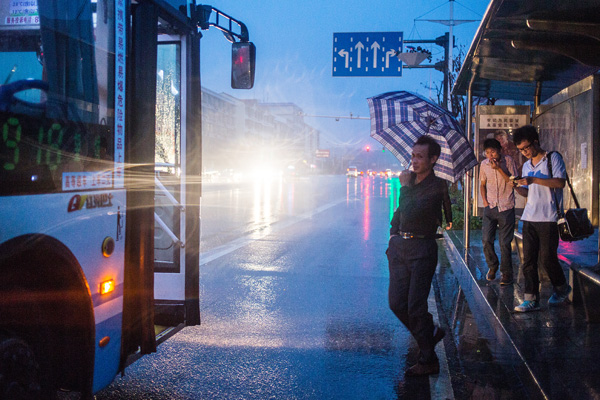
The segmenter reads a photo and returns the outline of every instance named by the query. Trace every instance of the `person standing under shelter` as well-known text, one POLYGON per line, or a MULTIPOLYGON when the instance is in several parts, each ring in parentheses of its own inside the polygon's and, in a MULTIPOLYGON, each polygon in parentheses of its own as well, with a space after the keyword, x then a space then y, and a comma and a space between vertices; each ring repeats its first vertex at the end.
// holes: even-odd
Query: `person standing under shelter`
POLYGON ((566 178, 566 170, 564 162, 559 153, 553 153, 548 158, 548 153, 540 147, 539 138, 536 128, 530 125, 526 125, 514 131, 514 142, 517 147, 528 160, 523 165, 522 173, 523 178, 515 182, 519 186, 515 189, 523 196, 527 197, 527 202, 521 217, 523 224, 523 273, 525 281, 524 300, 521 304, 515 307, 515 311, 520 312, 540 310, 538 265, 543 265, 554 288, 554 292, 547 303, 552 307, 564 303, 572 290, 558 261, 557 252, 559 241, 559 234, 557 224, 558 216, 557 209, 563 209, 563 190, 566 178))
MULTIPOLYGON (((508 133, 504 130, 499 130, 494 133, 494 138, 500 143, 503 154, 511 157, 517 165, 518 172, 521 172, 519 167, 520 163, 519 158, 519 151, 511 140, 509 140, 508 133)), ((514 174, 514 176, 521 175, 520 174, 514 174)))
POLYGON ((420 351, 417 363, 406 371, 407 376, 419 376, 439 373, 439 362, 434 350, 436 344, 444 338, 444 330, 434 325, 432 316, 429 312, 427 301, 437 263, 437 254, 436 231, 442 220, 442 205, 444 209, 448 230, 452 225, 452 215, 447 183, 434 175, 433 168, 442 151, 440 146, 431 136, 423 136, 418 138, 412 150, 412 160, 413 172, 406 170, 401 173, 400 178, 401 187, 399 205, 394 214, 391 223, 389 246, 387 252, 390 276, 389 295, 389 306, 396 316, 415 338, 420 351))
POLYGON ((484 141, 485 159, 480 163, 480 191, 484 207, 483 216, 482 238, 484 254, 488 267, 486 278, 490 282, 496 279, 496 274, 500 266, 501 274, 500 285, 509 285, 513 283, 512 249, 511 244, 514 236, 515 218, 515 199, 513 186, 509 177, 518 175, 516 165, 512 157, 500 154, 502 149, 500 142, 495 139, 488 139, 484 141), (494 244, 497 229, 501 253, 500 263, 495 251, 494 244))

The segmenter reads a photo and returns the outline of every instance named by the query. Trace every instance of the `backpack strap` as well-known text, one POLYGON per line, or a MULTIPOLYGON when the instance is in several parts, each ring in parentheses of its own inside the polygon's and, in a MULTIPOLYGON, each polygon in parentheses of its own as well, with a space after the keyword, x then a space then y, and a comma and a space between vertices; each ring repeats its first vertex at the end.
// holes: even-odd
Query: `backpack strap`
MULTIPOLYGON (((572 187, 572 185, 569 178, 568 173, 565 172, 566 176, 566 181, 568 185, 571 195, 575 203, 576 207, 576 208, 580 208, 580 206, 578 200, 572 187)), ((553 153, 557 153, 561 158, 562 160, 563 156, 558 152, 556 151, 552 151, 547 153, 549 175, 551 179, 553 177, 552 170, 552 159, 551 157, 553 153)), ((559 216, 563 214, 559 211, 558 204, 555 197, 556 208, 557 206, 557 211, 559 216)), ((551 189, 553 196, 554 196, 555 191, 551 189)))

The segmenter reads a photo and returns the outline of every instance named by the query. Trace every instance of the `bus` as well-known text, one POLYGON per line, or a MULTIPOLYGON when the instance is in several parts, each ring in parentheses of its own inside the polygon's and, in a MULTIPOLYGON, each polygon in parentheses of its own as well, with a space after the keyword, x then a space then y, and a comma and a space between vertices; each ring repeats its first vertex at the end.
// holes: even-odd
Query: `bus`
POLYGON ((251 88, 254 80, 254 46, 243 23, 211 7, 186 0, 14 0, 0 2, 0 399, 53 399, 61 389, 81 393, 82 399, 90 399, 137 358, 155 351, 158 345, 184 327, 200 323, 199 294, 199 267, 201 168, 200 38, 202 29, 216 27, 233 43, 231 79, 233 88, 251 88))

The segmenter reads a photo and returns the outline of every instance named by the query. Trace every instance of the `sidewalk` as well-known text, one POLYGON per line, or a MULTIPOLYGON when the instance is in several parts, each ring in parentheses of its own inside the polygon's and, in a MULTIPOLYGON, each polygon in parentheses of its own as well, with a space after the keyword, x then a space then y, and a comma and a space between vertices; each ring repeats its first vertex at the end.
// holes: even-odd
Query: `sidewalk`
MULTIPOLYGON (((479 330, 486 333, 496 358, 500 362, 513 365, 523 383, 528 398, 535 399, 600 399, 600 380, 596 371, 600 358, 600 324, 587 322, 583 304, 575 299, 575 303, 549 309, 547 302, 552 292, 551 286, 545 274, 539 274, 542 282, 541 297, 542 311, 527 313, 514 313, 514 307, 522 302, 524 283, 516 251, 513 258, 516 280, 514 285, 501 287, 498 280, 489 283, 485 278, 487 270, 481 243, 481 231, 471 231, 470 251, 465 255, 462 231, 448 231, 445 236, 444 247, 456 278, 476 320, 479 330)), ((594 237, 580 242, 562 244, 559 250, 565 273, 569 278, 569 265, 573 263, 583 266, 597 265, 597 248, 598 238, 597 233, 594 237)))

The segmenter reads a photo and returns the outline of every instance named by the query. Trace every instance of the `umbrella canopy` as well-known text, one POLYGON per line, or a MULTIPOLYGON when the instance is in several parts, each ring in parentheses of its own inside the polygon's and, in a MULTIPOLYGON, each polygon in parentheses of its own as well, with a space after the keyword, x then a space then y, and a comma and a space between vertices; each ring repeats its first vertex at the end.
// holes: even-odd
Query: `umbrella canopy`
POLYGON ((371 136, 380 142, 398 158, 404 166, 411 162, 412 149, 419 136, 430 135, 441 147, 441 154, 434 168, 436 176, 455 183, 465 172, 479 164, 471 146, 468 142, 461 127, 456 120, 448 111, 416 94, 404 91, 387 92, 367 99, 370 107, 371 123, 371 136))

